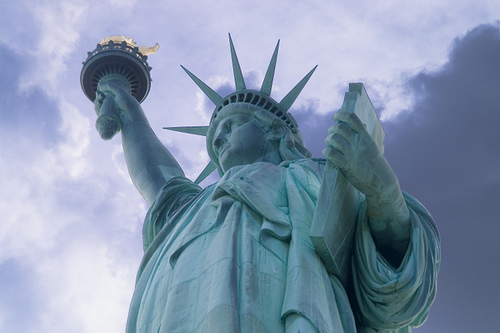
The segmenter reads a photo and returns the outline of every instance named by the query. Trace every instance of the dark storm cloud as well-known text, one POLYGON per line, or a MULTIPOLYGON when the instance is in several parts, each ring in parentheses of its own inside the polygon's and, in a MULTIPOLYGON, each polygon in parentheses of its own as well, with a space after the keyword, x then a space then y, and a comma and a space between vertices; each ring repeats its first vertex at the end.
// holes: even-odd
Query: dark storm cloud
POLYGON ((399 118, 393 123, 384 124, 386 131, 386 156, 400 179, 401 187, 420 199, 435 218, 441 233, 443 255, 438 296, 429 320, 440 331, 483 332, 490 331, 499 324, 497 312, 500 307, 498 282, 500 249, 498 240, 500 232, 497 200, 500 196, 500 32, 498 25, 481 25, 470 31, 462 38, 455 40, 451 49, 448 63, 440 70, 432 73, 422 72, 408 81, 408 88, 416 97, 416 103, 411 113, 399 118))
POLYGON ((323 158, 322 151, 326 146, 324 142, 327 135, 328 128, 334 124, 332 117, 336 110, 323 115, 317 114, 314 111, 318 108, 317 101, 311 99, 300 109, 291 108, 290 112, 294 117, 299 125, 299 128, 306 142, 306 146, 315 158, 323 158))
MULTIPOLYGON (((398 176, 403 190, 407 191, 423 202, 434 217, 441 233, 443 260, 440 273, 438 297, 431 311, 430 319, 424 328, 434 332, 458 331, 463 332, 482 332, 491 331, 499 324, 496 313, 500 307, 500 289, 497 285, 499 270, 497 263, 500 258, 500 246, 498 240, 500 232, 500 219, 497 214, 497 202, 500 197, 500 28, 496 25, 481 25, 455 41, 450 49, 449 60, 440 70, 430 73, 424 71, 408 80, 406 89, 417 98, 411 113, 402 114, 392 122, 383 123, 386 133, 386 156, 398 176)), ((311 116, 316 108, 314 101, 310 101, 309 105, 301 109, 291 110, 299 124, 308 146, 315 157, 321 157, 327 130, 333 123, 331 114, 311 116)))

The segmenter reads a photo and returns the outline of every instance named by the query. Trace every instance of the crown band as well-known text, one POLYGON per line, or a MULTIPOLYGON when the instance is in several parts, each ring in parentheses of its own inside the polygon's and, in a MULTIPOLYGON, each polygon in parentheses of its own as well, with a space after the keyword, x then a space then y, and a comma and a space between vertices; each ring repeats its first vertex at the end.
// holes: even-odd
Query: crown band
POLYGON ((236 103, 246 103, 254 105, 266 110, 271 113, 278 118, 285 122, 288 127, 295 133, 297 132, 297 125, 295 121, 290 114, 283 110, 281 106, 275 101, 271 97, 263 95, 260 91, 248 89, 244 91, 235 92, 225 97, 223 101, 217 106, 212 116, 211 121, 216 118, 219 111, 223 108, 229 104, 236 103))

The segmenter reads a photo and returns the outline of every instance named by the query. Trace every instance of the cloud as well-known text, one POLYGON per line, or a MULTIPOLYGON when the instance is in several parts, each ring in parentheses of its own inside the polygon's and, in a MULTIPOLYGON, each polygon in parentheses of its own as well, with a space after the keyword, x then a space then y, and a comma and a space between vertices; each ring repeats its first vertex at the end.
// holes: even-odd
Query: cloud
POLYGON ((0 116, 2 120, 0 124, 3 134, 8 133, 22 139, 31 135, 41 135, 45 140, 54 141, 58 139, 57 133, 57 129, 60 124, 61 119, 56 106, 52 104, 55 102, 49 98, 39 89, 35 88, 28 90, 21 90, 20 85, 21 78, 29 71, 24 65, 34 60, 31 56, 16 52, 4 44, 0 44, 0 62, 2 65, 2 74, 0 80, 2 106, 0 109, 0 116), (24 131, 20 133, 14 133, 22 127, 24 131), (45 105, 49 107, 40 107, 45 105))
POLYGON ((0 77, 0 99, 2 103, 0 110, 0 181, 1 186, 0 197, 0 251, 0 332, 66 332, 68 327, 73 327, 72 332, 96 332, 103 328, 110 331, 122 331, 134 282, 133 278, 141 254, 140 227, 146 208, 138 195, 128 193, 133 186, 123 181, 121 174, 113 170, 123 167, 124 161, 101 161, 90 148, 90 122, 73 104, 62 98, 54 99, 36 85, 19 90, 19 78, 29 70, 24 65, 32 60, 32 56, 20 54, 4 45, 0 45, 0 60, 5 69, 0 77), (106 174, 99 169, 104 164, 110 171, 106 174))
POLYGON ((21 85, 24 89, 28 89, 33 86, 37 86, 42 89, 53 94, 57 92, 59 78, 66 70, 65 62, 70 54, 72 53, 79 38, 78 28, 88 9, 88 4, 78 1, 54 2, 32 4, 26 8, 37 28, 33 33, 37 38, 32 45, 29 53, 33 56, 35 66, 32 70, 22 77, 21 85))
MULTIPOLYGON (((0 261, 16 253, 27 251, 31 248, 35 248, 43 242, 43 238, 39 238, 43 222, 41 216, 53 203, 50 197, 43 194, 43 187, 50 182, 51 173, 45 169, 48 165, 52 165, 54 156, 51 150, 62 137, 58 129, 61 123, 61 118, 58 112, 56 103, 38 89, 20 92, 18 88, 19 78, 23 71, 22 64, 29 59, 12 51, 4 45, 0 45, 0 59, 5 69, 4 74, 0 78, 0 98, 3 102, 0 114, 2 121, 0 125, 0 146, 2 153, 0 157, 2 192, 0 192, 0 209, 4 221, 0 226, 0 237, 3 251, 0 255, 0 261), (27 243, 22 242, 16 237, 5 237, 16 230, 25 237, 27 243), (36 197, 39 204, 37 208, 26 204, 36 197), (25 230, 26 224, 22 222, 26 220, 31 227, 31 231, 25 230)), ((51 228, 43 231, 51 233, 51 228)))
POLYGON ((500 24, 477 26, 462 37, 455 40, 450 51, 449 60, 441 69, 431 72, 422 72, 408 80, 407 88, 416 98, 412 113, 398 116, 393 122, 386 122, 386 155, 399 177, 403 189, 413 194, 425 204, 435 218, 441 233, 443 244, 443 260, 438 299, 435 306, 441 314, 441 318, 432 318, 432 308, 430 320, 436 321, 436 327, 442 326, 444 330, 454 330, 450 323, 454 323, 457 331, 488 331, 487 324, 499 306, 498 295, 485 295, 477 286, 497 290, 498 266, 490 261, 491 256, 498 258, 500 251, 497 240, 500 229, 496 202, 500 191, 500 103, 498 98, 500 90, 500 24), (489 274, 483 274, 485 269, 489 270, 489 274))
MULTIPOLYGON (((500 34, 498 25, 483 25, 474 29, 462 38, 456 40, 450 53, 450 60, 441 70, 429 73, 422 72, 408 81, 408 88, 416 98, 412 114, 402 116, 392 124, 388 122, 388 130, 393 133, 387 135, 388 144, 394 152, 394 156, 397 169, 414 171, 413 165, 429 165, 417 171, 421 177, 455 198, 457 191, 463 188, 478 189, 499 180, 500 175, 497 168, 500 160, 500 132, 498 126, 500 119, 500 106, 496 97, 500 88, 500 81, 498 75, 500 51, 500 34), (439 165, 441 170, 428 169, 433 165, 439 165)), ((411 183, 419 190, 426 186, 411 183)))

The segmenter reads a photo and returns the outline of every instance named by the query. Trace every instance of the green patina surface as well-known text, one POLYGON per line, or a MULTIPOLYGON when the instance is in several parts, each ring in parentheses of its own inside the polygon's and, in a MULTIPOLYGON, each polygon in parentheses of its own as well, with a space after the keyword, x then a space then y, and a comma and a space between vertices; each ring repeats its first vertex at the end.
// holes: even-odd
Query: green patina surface
POLYGON ((260 92, 246 89, 232 41, 231 49, 237 92, 224 99, 192 74, 187 72, 217 105, 209 127, 189 127, 183 131, 206 136, 211 161, 206 173, 217 168, 222 177, 220 181, 204 189, 184 176, 182 169, 152 131, 139 103, 114 78, 104 79, 98 84, 99 98, 95 103, 98 114, 105 103, 113 103, 111 110, 119 121, 127 163, 133 182, 151 206, 145 221, 143 232, 145 254, 140 267, 127 323, 127 332, 406 332, 425 321, 436 292, 436 282, 440 259, 439 235, 431 216, 418 201, 401 190, 396 176, 383 156, 383 130, 362 84, 351 84, 342 109, 333 116, 335 123, 326 134, 324 159, 311 159, 295 121, 287 111, 311 75, 312 71, 278 104, 270 96, 278 46, 274 53, 260 92))

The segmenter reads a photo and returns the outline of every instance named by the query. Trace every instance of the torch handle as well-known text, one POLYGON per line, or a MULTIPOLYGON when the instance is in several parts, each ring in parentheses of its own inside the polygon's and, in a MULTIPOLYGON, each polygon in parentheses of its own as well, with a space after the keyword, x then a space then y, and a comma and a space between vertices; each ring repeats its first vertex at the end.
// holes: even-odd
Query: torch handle
POLYGON ((115 136, 121 129, 121 125, 116 105, 114 100, 111 96, 107 96, 104 100, 101 106, 99 116, 96 121, 96 128, 99 134, 103 140, 109 140, 115 136))

